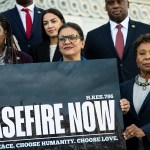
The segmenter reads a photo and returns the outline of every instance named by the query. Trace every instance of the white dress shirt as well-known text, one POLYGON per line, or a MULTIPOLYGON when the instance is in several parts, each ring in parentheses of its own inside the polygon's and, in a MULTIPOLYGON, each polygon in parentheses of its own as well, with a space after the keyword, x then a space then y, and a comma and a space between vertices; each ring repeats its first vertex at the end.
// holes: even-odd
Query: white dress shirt
MULTIPOLYGON (((150 91, 150 85, 146 86, 146 88, 147 89, 143 90, 143 86, 140 86, 135 83, 134 85, 133 92, 133 101, 134 107, 137 113, 138 114, 144 101, 146 97, 150 91)), ((139 82, 145 83, 145 79, 139 76, 138 81, 139 79, 139 82)), ((150 82, 150 79, 147 81, 150 82)))
MULTIPOLYGON (((123 26, 121 30, 123 34, 124 40, 124 46, 126 43, 127 35, 128 31, 129 17, 128 15, 125 19, 126 20, 123 20, 120 24, 123 26)), ((115 47, 116 37, 118 30, 116 27, 118 24, 110 20, 110 24, 112 39, 113 39, 114 45, 115 47)))
MULTIPOLYGON (((16 6, 17 8, 21 19, 25 30, 26 32, 26 13, 23 11, 21 11, 24 7, 20 5, 16 4, 16 6)), ((34 9, 35 5, 33 4, 29 5, 31 6, 25 7, 29 9, 30 15, 33 23, 34 15, 34 9)))

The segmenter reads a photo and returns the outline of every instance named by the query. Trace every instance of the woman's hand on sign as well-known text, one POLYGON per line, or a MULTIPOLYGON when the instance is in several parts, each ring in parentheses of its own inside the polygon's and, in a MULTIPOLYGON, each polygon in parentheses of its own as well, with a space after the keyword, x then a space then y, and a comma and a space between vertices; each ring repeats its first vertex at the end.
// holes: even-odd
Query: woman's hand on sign
POLYGON ((124 135, 123 133, 125 140, 126 138, 126 140, 134 137, 141 138, 145 136, 145 134, 141 128, 139 128, 134 124, 133 124, 129 126, 125 129, 124 135))
POLYGON ((120 100, 120 104, 123 114, 127 114, 128 110, 129 112, 130 107, 130 103, 126 98, 125 100, 124 98, 120 100))

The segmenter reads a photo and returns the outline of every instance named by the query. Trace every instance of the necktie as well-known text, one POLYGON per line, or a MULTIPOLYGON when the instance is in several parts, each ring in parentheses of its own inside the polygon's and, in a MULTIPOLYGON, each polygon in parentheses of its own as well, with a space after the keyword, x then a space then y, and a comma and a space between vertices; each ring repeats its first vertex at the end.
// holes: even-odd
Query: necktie
POLYGON ((32 26, 32 21, 29 11, 29 9, 25 8, 23 8, 22 11, 24 11, 26 14, 26 35, 29 40, 31 32, 32 26))
POLYGON ((123 35, 121 31, 121 28, 124 27, 120 24, 115 27, 119 29, 118 30, 116 37, 116 41, 115 46, 117 52, 120 59, 121 60, 123 55, 124 47, 124 40, 123 35))

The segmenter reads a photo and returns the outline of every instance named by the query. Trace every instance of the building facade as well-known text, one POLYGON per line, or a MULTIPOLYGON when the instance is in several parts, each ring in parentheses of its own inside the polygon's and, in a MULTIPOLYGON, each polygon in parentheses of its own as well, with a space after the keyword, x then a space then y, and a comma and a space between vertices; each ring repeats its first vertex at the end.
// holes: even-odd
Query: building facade
MULTIPOLYGON (((67 22, 69 22, 69 21, 78 23, 82 28, 86 36, 87 32, 107 22, 108 20, 107 12, 105 10, 105 0, 34 0, 34 3, 39 7, 44 8, 42 9, 47 9, 52 7, 60 10, 64 15, 67 22)), ((139 21, 149 24, 150 24, 150 0, 129 0, 130 4, 129 12, 129 16, 133 19, 139 21)), ((15 0, 0 0, 0 12, 2 12, 15 6, 15 0)))

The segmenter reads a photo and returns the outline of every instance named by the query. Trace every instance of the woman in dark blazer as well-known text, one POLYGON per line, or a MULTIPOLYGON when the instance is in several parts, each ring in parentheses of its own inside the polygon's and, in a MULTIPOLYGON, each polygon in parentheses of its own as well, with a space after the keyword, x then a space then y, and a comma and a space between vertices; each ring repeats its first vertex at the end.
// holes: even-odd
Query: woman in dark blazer
POLYGON ((59 28, 65 23, 65 20, 62 14, 59 10, 52 8, 51 8, 44 11, 41 18, 42 30, 43 42, 39 44, 32 48, 31 49, 31 55, 33 59, 33 62, 48 62, 59 61, 62 56, 57 45, 58 42, 57 37, 59 28))
POLYGON ((134 48, 136 59, 137 64, 140 70, 140 74, 135 77, 135 78, 121 84, 121 94, 122 98, 127 98, 130 102, 130 111, 124 116, 125 128, 124 136, 127 142, 127 150, 150 150, 150 34, 146 34, 141 36, 137 39, 135 43, 134 48))
POLYGON ((12 33, 11 26, 7 19, 1 14, 0 15, 0 65, 11 64, 29 63, 33 62, 32 61, 32 60, 31 56, 28 55, 21 51, 18 51, 15 45, 15 43, 13 39, 12 33))

